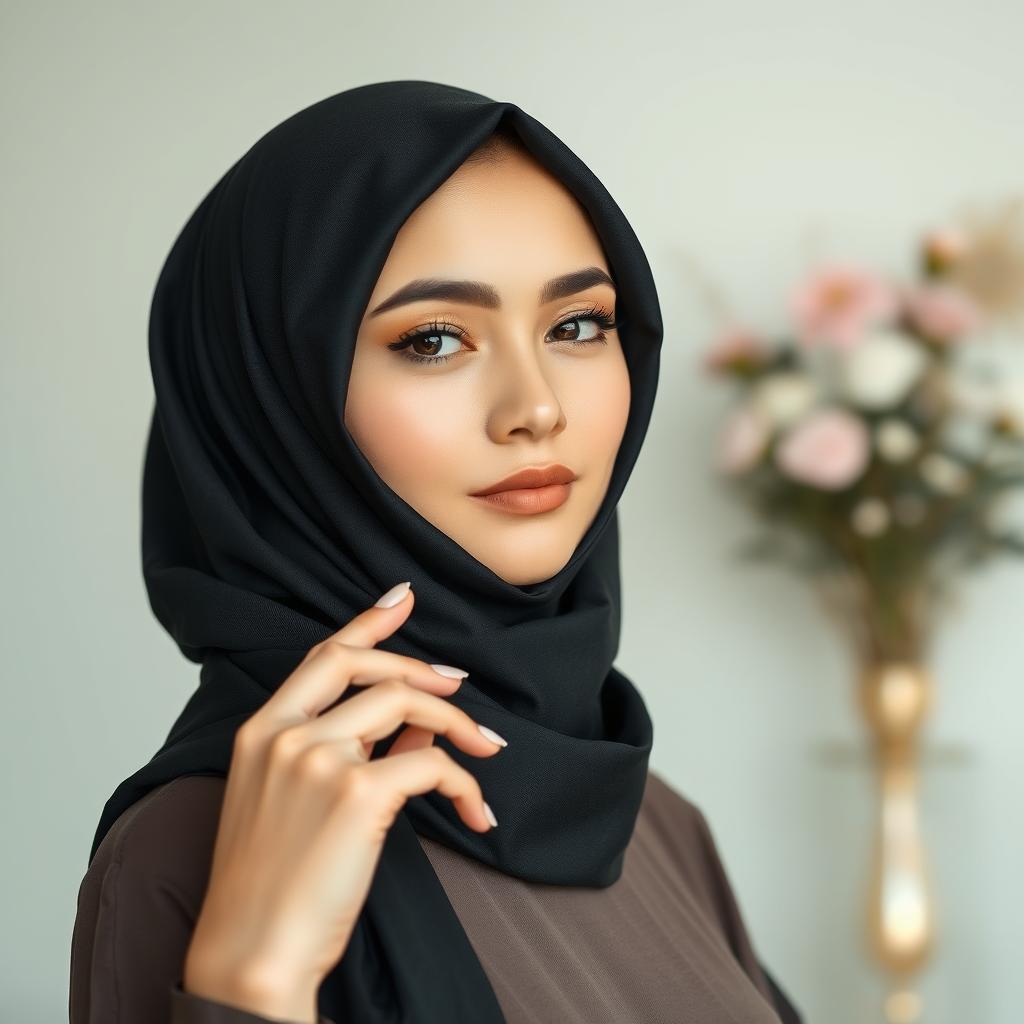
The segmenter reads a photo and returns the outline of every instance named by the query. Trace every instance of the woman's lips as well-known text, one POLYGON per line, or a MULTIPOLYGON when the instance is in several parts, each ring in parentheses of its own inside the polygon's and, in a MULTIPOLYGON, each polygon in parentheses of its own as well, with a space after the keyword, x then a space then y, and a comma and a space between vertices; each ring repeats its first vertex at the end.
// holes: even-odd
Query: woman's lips
POLYGON ((568 499, 572 483, 555 483, 540 487, 522 488, 499 491, 488 495, 471 495, 475 500, 488 503, 492 506, 508 513, 520 515, 530 515, 552 510, 560 506, 568 499))

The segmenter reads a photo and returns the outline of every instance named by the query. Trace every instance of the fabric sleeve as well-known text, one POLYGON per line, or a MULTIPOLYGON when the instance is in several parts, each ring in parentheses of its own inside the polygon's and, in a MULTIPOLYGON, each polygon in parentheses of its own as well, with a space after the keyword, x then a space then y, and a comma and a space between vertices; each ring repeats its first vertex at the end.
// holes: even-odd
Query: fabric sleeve
MULTIPOLYGON (((171 1009, 170 1024, 289 1024, 276 1018, 269 1018, 185 991, 184 991, 179 980, 172 985, 170 1001, 171 1009)), ((332 1020, 321 1014, 318 1018, 318 1024, 335 1024, 332 1020)))
MULTIPOLYGON (((223 790, 222 779, 182 777, 154 790, 124 812, 107 833, 80 884, 71 951, 69 1002, 69 1024, 281 1024, 237 1008, 205 999, 181 989, 185 959, 205 893, 223 790)), ((321 1017, 320 1024, 335 1023, 321 1017)))

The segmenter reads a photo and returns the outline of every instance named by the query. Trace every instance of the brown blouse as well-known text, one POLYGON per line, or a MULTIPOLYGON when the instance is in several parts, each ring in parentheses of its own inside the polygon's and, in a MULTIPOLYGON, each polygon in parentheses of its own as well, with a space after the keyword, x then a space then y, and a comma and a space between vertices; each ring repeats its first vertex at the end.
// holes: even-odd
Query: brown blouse
MULTIPOLYGON (((620 878, 604 889, 526 883, 423 836, 419 839, 491 982, 508 1024, 793 1024, 799 1024, 798 1013, 759 963, 705 817, 697 807, 651 770, 620 878)), ((153 790, 124 812, 111 827, 81 882, 71 950, 70 1024, 270 1024, 270 1019, 182 991, 181 976, 188 943, 204 897, 225 783, 222 777, 182 776, 153 790)))

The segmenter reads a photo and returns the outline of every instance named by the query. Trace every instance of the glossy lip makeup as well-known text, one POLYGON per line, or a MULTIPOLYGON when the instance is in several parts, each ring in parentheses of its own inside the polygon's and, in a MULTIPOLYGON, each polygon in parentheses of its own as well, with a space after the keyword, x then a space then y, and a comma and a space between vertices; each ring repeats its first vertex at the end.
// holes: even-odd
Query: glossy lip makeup
POLYGON ((474 492, 470 496, 504 512, 520 515, 530 515, 553 510, 563 504, 568 498, 572 482, 577 478, 576 474, 560 463, 545 467, 529 467, 517 472, 490 486, 474 492))

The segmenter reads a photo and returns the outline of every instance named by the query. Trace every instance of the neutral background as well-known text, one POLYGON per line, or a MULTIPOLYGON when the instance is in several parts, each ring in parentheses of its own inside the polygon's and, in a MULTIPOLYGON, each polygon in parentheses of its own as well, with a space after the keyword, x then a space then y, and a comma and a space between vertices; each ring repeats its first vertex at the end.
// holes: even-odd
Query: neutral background
MULTIPOLYGON (((695 369, 709 324, 689 271, 691 256, 756 323, 781 326, 783 294, 814 252, 847 257, 898 273, 910 270, 912 237, 966 200, 996 198, 1023 186, 1024 7, 1010 3, 975 6, 926 3, 620 4, 527 2, 343 3, 37 3, 2 5, 3 287, 2 318, 4 608, 2 928, 0 1017, 28 1024, 66 1015, 68 952, 77 892, 101 806, 117 783, 152 756, 197 678, 149 613, 138 552, 140 459, 152 398, 145 339, 151 288, 173 238, 209 186, 260 134, 303 106, 353 85, 393 78, 434 78, 518 103, 577 149, 629 215, 656 271, 666 326, 662 387, 648 442, 622 505, 625 612, 620 666, 641 686, 657 722, 654 767, 706 811, 759 951, 813 1023, 879 1021, 879 984, 864 950, 861 913, 873 795, 868 764, 827 757, 826 749, 859 738, 847 654, 808 592, 782 569, 741 567, 729 555, 751 524, 711 475, 709 450, 728 397, 695 369)), ((934 660, 939 700, 931 721, 924 813, 939 899, 940 946, 922 984, 930 1023, 1018 1024, 1024 1003, 1020 807, 1024 568, 1009 563, 968 582, 960 615, 941 634, 934 660)))

